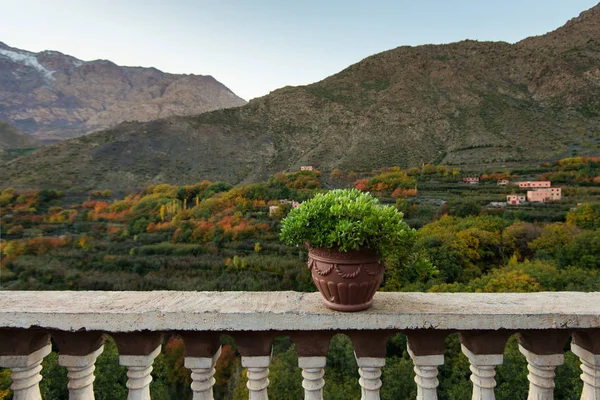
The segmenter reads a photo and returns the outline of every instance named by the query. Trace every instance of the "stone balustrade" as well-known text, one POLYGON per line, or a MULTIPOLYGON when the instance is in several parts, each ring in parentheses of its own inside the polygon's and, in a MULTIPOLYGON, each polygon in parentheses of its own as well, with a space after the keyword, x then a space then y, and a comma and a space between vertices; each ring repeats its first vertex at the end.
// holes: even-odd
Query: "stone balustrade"
POLYGON ((12 369, 14 400, 40 400, 41 362, 51 350, 51 336, 59 352, 59 364, 67 368, 70 399, 82 400, 93 399, 94 362, 103 349, 105 335, 112 336, 118 348, 120 364, 127 367, 129 399, 148 399, 153 361, 160 352, 165 335, 176 334, 182 336, 185 346, 184 366, 191 370, 193 399, 212 399, 215 365, 220 353, 220 333, 233 336, 247 374, 250 399, 267 399, 272 340, 279 335, 289 336, 297 347, 306 400, 322 399, 325 382, 323 378, 329 341, 335 333, 347 334, 352 341, 359 370, 362 399, 369 400, 379 399, 381 370, 385 367, 386 340, 399 331, 407 336, 408 353, 413 360, 419 400, 437 400, 438 367, 444 363, 444 342, 449 333, 459 333, 463 352, 470 362, 473 399, 494 399, 495 368, 502 364, 505 344, 511 335, 516 335, 520 350, 528 362, 529 400, 545 400, 553 398, 555 368, 563 363, 565 345, 571 337, 571 349, 582 361, 583 400, 600 400, 600 293, 575 293, 487 294, 377 293, 372 309, 357 313, 342 313, 323 308, 319 293, 273 292, 0 292, 0 367, 12 369))

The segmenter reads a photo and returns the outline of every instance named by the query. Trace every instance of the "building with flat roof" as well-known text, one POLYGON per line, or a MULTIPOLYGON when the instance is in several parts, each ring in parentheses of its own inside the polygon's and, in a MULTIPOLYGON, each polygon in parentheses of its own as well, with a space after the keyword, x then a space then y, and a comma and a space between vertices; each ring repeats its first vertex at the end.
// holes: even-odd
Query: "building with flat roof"
POLYGON ((519 187, 522 188, 550 188, 551 186, 551 182, 549 181, 525 181, 523 182, 519 182, 519 187))
POLYGON ((527 200, 530 202, 537 202, 556 201, 561 200, 562 194, 561 188, 543 188, 545 189, 540 189, 532 191, 527 191, 527 200))
POLYGON ((512 205, 518 205, 524 203, 526 200, 526 196, 522 195, 519 195, 514 194, 510 195, 507 195, 507 204, 512 205))

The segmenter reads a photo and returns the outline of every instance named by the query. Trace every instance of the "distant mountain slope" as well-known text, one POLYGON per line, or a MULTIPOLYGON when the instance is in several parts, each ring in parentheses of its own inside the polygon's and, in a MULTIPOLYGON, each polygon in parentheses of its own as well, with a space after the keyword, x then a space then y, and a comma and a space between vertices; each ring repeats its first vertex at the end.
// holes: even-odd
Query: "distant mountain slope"
POLYGON ((0 121, 0 166, 5 163, 25 154, 30 153, 33 149, 41 147, 41 143, 32 137, 7 124, 0 121))
POLYGON ((171 182, 198 182, 207 177, 216 177, 230 181, 236 181, 263 165, 264 161, 272 158, 268 137, 247 136, 244 132, 205 126, 199 134, 198 126, 186 117, 172 117, 167 119, 144 123, 124 123, 115 128, 58 143, 36 151, 35 157, 27 156, 0 168, 0 187, 47 187, 84 190, 101 187, 119 190, 138 188, 141 182, 152 184, 171 182), (256 146, 263 140, 265 145, 256 146), (28 172, 21 171, 24 167, 28 172))
POLYGON ((315 165, 324 170, 335 168, 358 171, 396 165, 404 167, 418 166, 425 162, 459 165, 501 165, 508 162, 536 163, 541 160, 579 154, 600 155, 600 8, 599 4, 553 32, 516 43, 466 41, 444 45, 401 47, 369 57, 322 81, 308 86, 283 88, 241 107, 205 113, 197 116, 164 119, 147 123, 126 124, 73 141, 67 141, 16 161, 0 173, 0 180, 19 186, 55 185, 76 188, 86 186, 124 188, 157 182, 190 183, 205 179, 225 179, 232 182, 260 180, 277 171, 295 169, 302 165, 315 165))
POLYGON ((17 129, 5 123, 0 121, 0 150, 13 149, 19 149, 40 147, 41 145, 38 141, 30 136, 25 134, 17 129))
POLYGON ((247 103, 211 76, 166 74, 154 68, 123 67, 106 60, 99 60, 86 62, 55 51, 46 51, 35 53, 10 47, 0 41, 0 120, 45 140, 56 140, 83 135, 95 130, 107 128, 125 121, 146 121, 174 115, 191 115, 223 108, 240 106, 247 103))

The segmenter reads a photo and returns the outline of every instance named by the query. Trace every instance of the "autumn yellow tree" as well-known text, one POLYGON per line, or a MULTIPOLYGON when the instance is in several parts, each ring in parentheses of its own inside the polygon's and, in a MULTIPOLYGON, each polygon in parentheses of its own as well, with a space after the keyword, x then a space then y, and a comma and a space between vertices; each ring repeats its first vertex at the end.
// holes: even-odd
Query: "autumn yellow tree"
POLYGON ((584 229, 588 229, 592 230, 600 228, 600 202, 592 202, 590 203, 585 203, 579 206, 575 210, 568 212, 566 219, 567 224, 574 225, 584 229))

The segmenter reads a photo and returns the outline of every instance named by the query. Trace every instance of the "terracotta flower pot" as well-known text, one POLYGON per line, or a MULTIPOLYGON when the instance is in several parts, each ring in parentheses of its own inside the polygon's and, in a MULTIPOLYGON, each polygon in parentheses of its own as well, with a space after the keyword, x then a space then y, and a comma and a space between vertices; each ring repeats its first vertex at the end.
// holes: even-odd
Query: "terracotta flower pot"
POLYGON ((341 252, 334 249, 318 248, 309 248, 308 267, 311 271, 313 281, 322 295, 324 305, 332 309, 340 311, 358 311, 367 309, 372 305, 373 297, 382 282, 384 273, 384 265, 379 262, 377 254, 369 251, 341 252))

